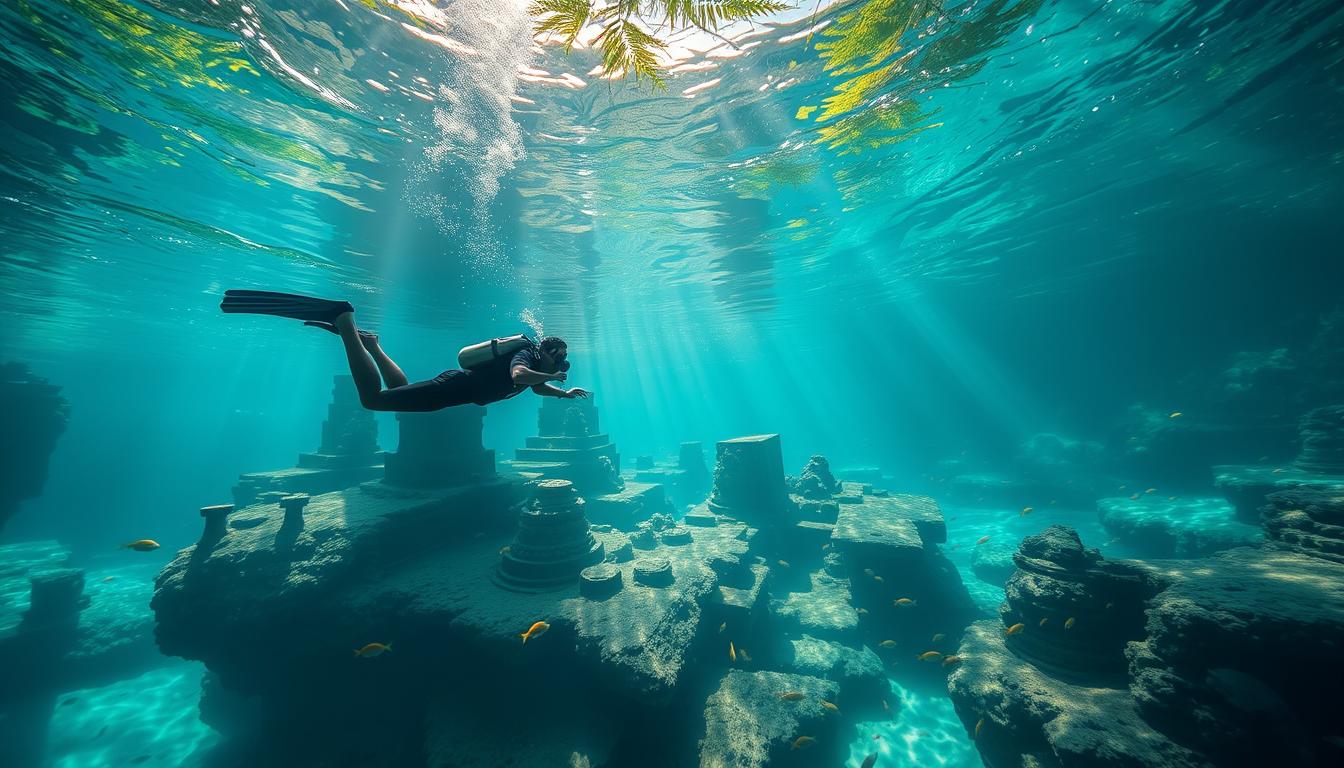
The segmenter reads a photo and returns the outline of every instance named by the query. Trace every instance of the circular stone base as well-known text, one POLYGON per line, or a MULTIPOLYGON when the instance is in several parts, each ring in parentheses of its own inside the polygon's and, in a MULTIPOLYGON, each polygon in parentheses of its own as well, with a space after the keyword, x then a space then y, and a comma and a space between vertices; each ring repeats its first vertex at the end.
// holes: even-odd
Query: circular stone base
POLYGON ((662 543, 668 545, 677 545, 688 544, 693 540, 690 532, 686 527, 678 525, 662 531, 659 537, 662 543))
POLYGON ((669 563, 665 558, 655 557, 648 557, 635 561, 634 570, 635 581, 640 584, 653 587, 662 587, 671 584, 673 580, 673 574, 669 563))
POLYGON ((619 591, 623 583, 621 569, 615 565, 610 563, 601 563, 584 569, 580 574, 580 594, 591 599, 603 599, 619 591))

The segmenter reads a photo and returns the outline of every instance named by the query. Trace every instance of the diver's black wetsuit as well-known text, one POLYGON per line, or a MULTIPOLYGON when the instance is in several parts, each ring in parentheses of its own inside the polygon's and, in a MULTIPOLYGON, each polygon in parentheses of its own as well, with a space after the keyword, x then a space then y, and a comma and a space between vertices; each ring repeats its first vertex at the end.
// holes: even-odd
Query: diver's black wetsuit
POLYGON ((535 371, 551 373, 544 370, 539 350, 536 346, 527 346, 509 358, 500 358, 476 370, 447 370, 432 379, 385 390, 383 396, 393 411, 426 412, 471 403, 482 405, 513 397, 528 387, 513 384, 511 372, 515 366, 521 365, 535 371))

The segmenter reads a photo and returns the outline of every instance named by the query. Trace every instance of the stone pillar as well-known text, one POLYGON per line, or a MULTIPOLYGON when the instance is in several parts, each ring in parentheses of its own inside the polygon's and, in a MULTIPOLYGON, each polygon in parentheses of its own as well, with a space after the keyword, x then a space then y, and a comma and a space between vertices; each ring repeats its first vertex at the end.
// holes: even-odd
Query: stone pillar
POLYGON ((322 426, 321 444, 316 453, 300 454, 299 467, 329 469, 370 466, 381 462, 377 440, 377 424, 373 412, 362 407, 352 376, 336 375, 327 417, 322 426))
POLYGON ((227 532, 227 516, 234 511, 234 504, 206 506, 200 509, 200 514, 204 521, 204 527, 200 543, 207 544, 219 541, 227 532))
POLYGON ((400 431, 398 451, 385 455, 385 484, 412 488, 442 488, 477 482, 495 477, 494 452, 483 447, 481 439, 483 418, 487 409, 474 405, 464 405, 426 413, 401 413, 397 415, 400 431))
POLYGON ((501 555, 501 560, 496 570, 497 582, 508 588, 523 591, 543 591, 575 583, 583 569, 602 560, 604 556, 604 545, 591 534, 584 512, 584 501, 577 494, 569 480, 542 480, 537 487, 535 498, 529 508, 519 516, 519 527, 514 541, 501 555))
POLYGON ((296 494, 283 497, 279 503, 284 512, 284 517, 281 528, 290 529, 302 529, 304 524, 303 513, 304 508, 309 502, 310 498, 309 494, 296 494))
POLYGON ((737 438, 719 442, 714 477, 714 486, 708 505, 715 513, 740 520, 755 526, 775 526, 784 524, 788 502, 787 489, 783 468, 781 442, 778 434, 771 434, 737 438))
POLYGON ((1296 464, 1297 468, 1306 472, 1331 475, 1344 475, 1344 404, 1315 409, 1303 416, 1299 423, 1299 433, 1302 445, 1296 464))

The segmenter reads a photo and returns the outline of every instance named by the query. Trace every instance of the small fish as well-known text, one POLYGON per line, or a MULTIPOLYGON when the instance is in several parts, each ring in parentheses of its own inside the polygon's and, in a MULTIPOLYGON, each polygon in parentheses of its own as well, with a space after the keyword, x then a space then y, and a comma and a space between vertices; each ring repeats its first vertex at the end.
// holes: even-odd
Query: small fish
POLYGON ((874 576, 873 578, 875 582, 882 583, 883 581, 883 577, 881 576, 874 576))
POLYGON ((1138 500, 1139 496, 1139 494, 1137 493, 1133 493, 1129 498, 1131 501, 1138 500))
POLYGON ((67 706, 75 704, 79 701, 78 697, 72 697, 61 702, 61 706, 67 706))
POLYGON ((726 621, 722 623, 721 624, 718 631, 721 635, 726 629, 726 621))
POLYGON ((791 749, 795 750, 807 748, 811 746, 815 743, 815 738, 808 736, 800 736, 792 742, 791 749))
POLYGON ((897 607, 912 606, 916 606, 916 601, 910 598, 902 597, 893 601, 893 605, 897 607))
POLYGON ((508 555, 511 551, 511 546, 507 545, 501 547, 499 551, 499 555, 508 555))
POLYGON ((1114 607, 1114 603, 1113 602, 1109 602, 1105 604, 1105 609, 1108 610, 1112 609, 1114 607))
POLYGON ((974 738, 978 738, 983 727, 985 722, 984 718, 980 718, 976 724, 974 730, 974 738))
POLYGON ((1118 486, 1117 491, 1123 492, 1125 490, 1127 486, 1122 484, 1123 485, 1118 486))
POLYGON ((1033 512, 1035 507, 1030 506, 1026 506, 1020 511, 1020 516, 1024 516, 1033 512))
POLYGON ((365 658, 371 658, 379 656, 384 653, 392 650, 391 644, 385 644, 373 642, 353 651, 354 657, 365 658))
POLYGON ((735 647, 732 641, 730 641, 729 648, 729 655, 730 661, 735 663, 737 659, 737 655, 735 647))
POLYGON ((1156 492, 1158 490, 1155 488, 1149 488, 1145 490, 1145 494, 1151 494, 1156 492))
POLYGON ((1177 497, 1173 495, 1173 496, 1166 497, 1168 501, 1175 501, 1177 497))
POLYGON ((873 740, 879 740, 881 739, 881 735, 879 734, 874 734, 873 736, 873 740))
POLYGON ((110 575, 101 579, 101 583, 107 583, 112 581, 118 578, 114 575, 110 575))
POLYGON ((949 655, 943 659, 942 666, 951 666, 957 664, 961 662, 961 657, 957 655, 949 655))
POLYGON ((830 548, 830 544, 829 542, 821 545, 821 550, 826 550, 830 548))
MULTIPOLYGON (((874 768, 878 758, 878 753, 872 753, 867 755, 859 768, 874 768)), ((879 738, 876 734, 873 738, 879 738)))
POLYGON ((886 648, 891 648, 896 646, 896 641, 889 639, 881 642, 879 646, 886 648))
POLYGON ((1173 411, 1169 416, 1169 418, 1173 419, 1181 417, 1183 413, 1179 411, 1173 411))
POLYGON ((1021 623, 1017 623, 1009 627, 1005 630, 1005 635, 1010 636, 1020 632, 1025 628, 1025 624, 1021 623))
POLYGON ((978 539, 975 543, 977 546, 985 543, 989 541, 991 537, 989 535, 985 535, 978 539))
POLYGON ((1285 472, 1286 470, 1282 468, 1276 468, 1271 471, 1276 474, 1285 472))
POLYGON ((944 633, 939 633, 932 636, 931 642, 936 643, 941 642, 945 637, 944 633))
POLYGON ((797 701, 801 700, 806 696, 802 693, 797 691, 789 691, 785 692, 778 693, 778 698, 784 701, 797 701))
POLYGON ((875 577, 875 572, 870 568, 865 568, 863 572, 866 576, 871 577, 875 577))
POLYGON ((128 548, 140 552, 147 552, 156 550, 162 545, 151 539, 141 539, 122 545, 124 548, 128 548))
POLYGON ((838 706, 831 702, 824 700, 819 700, 822 707, 829 711, 838 713, 839 711, 838 706))
POLYGON ((538 621, 529 627, 527 631, 520 634, 524 645, 530 639, 544 634, 551 627, 546 621, 538 621))
POLYGON ((888 703, 884 698, 881 701, 884 711, 889 714, 892 711, 888 703))
POLYGON ((737 649, 737 653, 745 663, 750 663, 752 660, 746 649, 737 649))
POLYGON ((784 568, 789 568, 790 566, 788 562, 784 560, 780 559, 782 560, 778 560, 779 567, 780 566, 784 568))
POLYGON ((857 609, 857 613, 860 615, 867 615, 869 611, 865 608, 861 607, 857 609))
POLYGON ((924 661, 941 659, 943 655, 937 651, 929 650, 917 656, 917 660, 924 661))
POLYGON ((1065 621, 1064 625, 1065 629, 1072 629, 1075 623, 1075 618, 1071 617, 1065 621))

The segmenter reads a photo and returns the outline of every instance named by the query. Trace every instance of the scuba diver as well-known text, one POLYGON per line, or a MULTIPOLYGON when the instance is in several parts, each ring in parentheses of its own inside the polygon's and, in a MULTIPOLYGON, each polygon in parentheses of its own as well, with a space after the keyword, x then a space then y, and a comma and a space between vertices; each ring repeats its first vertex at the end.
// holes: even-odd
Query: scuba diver
POLYGON ((528 387, 539 395, 560 398, 586 398, 592 393, 581 388, 561 389, 548 384, 552 381, 563 382, 568 376, 567 343, 559 337, 546 337, 535 343, 524 335, 489 340, 462 349, 459 354, 461 369, 447 370, 431 380, 412 383, 381 347, 377 335, 356 327, 351 303, 269 291, 227 290, 220 306, 223 312, 272 315, 305 321, 304 325, 321 328, 341 337, 362 406, 373 411, 426 412, 469 403, 482 405, 513 397, 528 387))

